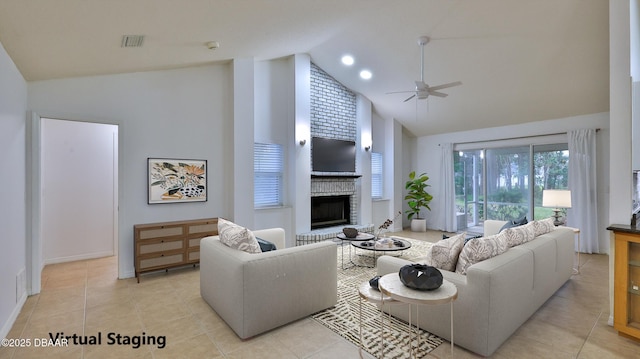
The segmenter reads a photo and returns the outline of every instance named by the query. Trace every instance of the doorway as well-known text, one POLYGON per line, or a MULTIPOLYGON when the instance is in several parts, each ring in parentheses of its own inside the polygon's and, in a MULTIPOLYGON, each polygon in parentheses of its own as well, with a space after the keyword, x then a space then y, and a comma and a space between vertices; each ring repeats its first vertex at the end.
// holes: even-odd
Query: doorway
POLYGON ((41 118, 40 154, 41 183, 40 187, 42 264, 49 264, 117 255, 118 221, 117 211, 118 205, 118 125, 45 118, 41 118))

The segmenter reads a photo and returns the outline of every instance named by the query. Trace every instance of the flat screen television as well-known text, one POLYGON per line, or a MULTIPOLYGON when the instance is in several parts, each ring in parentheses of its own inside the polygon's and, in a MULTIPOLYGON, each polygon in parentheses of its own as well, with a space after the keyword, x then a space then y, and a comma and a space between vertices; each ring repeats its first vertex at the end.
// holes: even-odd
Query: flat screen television
POLYGON ((311 142, 311 150, 312 170, 315 172, 348 172, 355 173, 356 157, 356 145, 354 141, 331 139, 316 137, 312 137, 311 142))

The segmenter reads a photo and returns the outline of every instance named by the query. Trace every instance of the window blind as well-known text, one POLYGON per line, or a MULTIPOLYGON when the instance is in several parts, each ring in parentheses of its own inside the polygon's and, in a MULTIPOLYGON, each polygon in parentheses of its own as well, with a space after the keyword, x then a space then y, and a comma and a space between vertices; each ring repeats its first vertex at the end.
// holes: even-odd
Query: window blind
POLYGON ((372 198, 379 199, 383 197, 383 172, 382 153, 371 152, 371 160, 372 186, 372 198))
POLYGON ((283 150, 281 145, 277 144, 254 143, 254 207, 278 206, 282 206, 282 188, 283 166, 283 150))

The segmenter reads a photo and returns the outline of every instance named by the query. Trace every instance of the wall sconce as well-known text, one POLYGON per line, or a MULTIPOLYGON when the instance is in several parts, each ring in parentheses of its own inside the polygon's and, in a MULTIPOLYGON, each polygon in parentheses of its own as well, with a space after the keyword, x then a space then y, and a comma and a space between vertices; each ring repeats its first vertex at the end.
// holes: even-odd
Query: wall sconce
POLYGON ((365 151, 369 151, 371 148, 371 146, 369 145, 367 146, 365 146, 364 149, 365 151))
POLYGON ((306 139, 303 139, 299 141, 300 146, 304 146, 306 143, 306 139))

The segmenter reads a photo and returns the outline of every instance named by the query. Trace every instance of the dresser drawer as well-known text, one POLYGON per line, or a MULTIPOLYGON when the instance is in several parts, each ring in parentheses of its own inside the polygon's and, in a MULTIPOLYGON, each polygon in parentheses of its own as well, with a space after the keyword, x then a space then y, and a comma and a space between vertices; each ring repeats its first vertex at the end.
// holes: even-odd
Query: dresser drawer
POLYGON ((184 248, 184 240, 173 240, 169 241, 163 240, 159 240, 161 241, 157 241, 146 243, 139 243, 139 254, 141 255, 153 253, 169 251, 174 250, 179 250, 184 248))
POLYGON ((200 242, 202 238, 193 238, 189 240, 188 244, 189 248, 199 247, 200 246, 200 242))
POLYGON ((177 253, 175 254, 161 255, 157 257, 152 257, 140 259, 140 269, 142 270, 154 267, 161 267, 180 264, 180 263, 184 262, 184 253, 177 253))
POLYGON ((165 237, 180 236, 184 234, 184 226, 163 226, 158 228, 153 228, 143 229, 139 230, 139 240, 152 239, 165 237))
POLYGON ((217 220, 216 222, 197 225, 190 225, 188 229, 189 234, 191 234, 215 235, 216 232, 217 234, 217 220))
POLYGON ((199 261, 200 257, 200 252, 198 251, 191 251, 189 252, 188 253, 188 261, 192 262, 193 261, 199 261))

